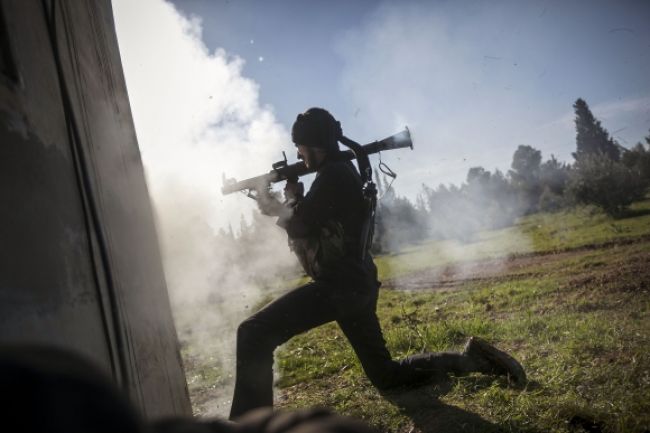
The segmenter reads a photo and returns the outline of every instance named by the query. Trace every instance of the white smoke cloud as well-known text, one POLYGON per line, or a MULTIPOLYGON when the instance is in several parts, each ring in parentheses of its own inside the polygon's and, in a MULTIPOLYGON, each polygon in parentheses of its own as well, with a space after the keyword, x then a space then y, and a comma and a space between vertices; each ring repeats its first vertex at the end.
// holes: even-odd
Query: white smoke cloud
MULTIPOLYGON (((507 172, 514 151, 520 143, 531 144, 545 151, 547 143, 529 142, 540 138, 530 130, 557 117, 547 107, 528 99, 540 83, 540 66, 528 47, 514 39, 505 39, 501 30, 509 29, 514 23, 503 22, 507 5, 474 3, 466 9, 450 7, 447 3, 419 2, 415 3, 384 3, 368 16, 361 26, 343 35, 338 44, 338 51, 344 66, 341 76, 342 92, 347 96, 350 111, 360 110, 356 119, 359 136, 375 136, 379 127, 386 127, 382 134, 389 134, 408 124, 412 131, 415 148, 412 154, 387 153, 386 158, 400 175, 396 188, 411 198, 415 197, 423 181, 433 187, 441 183, 459 183, 464 181, 468 168, 479 165, 489 170, 500 169, 507 172), (458 19, 457 14, 462 12, 481 19, 458 19)), ((570 154, 565 147, 562 156, 570 154)))
MULTIPOLYGON (((373 13, 361 27, 344 35, 337 46, 343 61, 342 86, 351 106, 361 108, 356 119, 361 128, 360 135, 376 135, 378 125, 386 125, 385 135, 400 129, 407 123, 411 129, 415 145, 414 154, 387 154, 385 159, 392 161, 400 176, 397 188, 414 198, 421 183, 458 182, 463 180, 468 168, 481 162, 490 164, 486 168, 491 169, 498 160, 476 152, 477 143, 483 142, 485 146, 491 148, 491 152, 504 144, 485 141, 491 134, 485 134, 490 122, 498 122, 491 117, 494 112, 486 108, 486 96, 496 92, 484 86, 483 56, 476 53, 474 47, 467 45, 467 38, 458 38, 453 35, 464 30, 449 27, 450 19, 440 12, 443 8, 420 4, 384 4, 373 13), (475 98, 471 103, 458 97, 470 93, 475 89, 475 98)), ((503 107, 508 103, 500 96, 490 101, 503 107)))
POLYGON ((232 197, 222 198, 219 190, 222 172, 241 177, 248 177, 267 171, 269 162, 277 158, 284 145, 290 143, 286 129, 276 121, 270 108, 260 106, 258 99, 258 87, 256 83, 242 76, 243 60, 220 49, 210 52, 201 40, 201 21, 197 18, 186 18, 178 13, 172 5, 161 0, 140 0, 136 2, 117 0, 114 4, 116 25, 138 139, 153 194, 157 201, 164 196, 165 181, 180 182, 193 189, 199 189, 212 199, 204 201, 214 210, 209 224, 214 227, 222 227, 230 221, 237 221, 244 200, 232 197))
MULTIPOLYGON (((220 192, 222 172, 242 179, 269 171, 269 165, 290 141, 287 131, 276 120, 270 108, 259 105, 257 84, 242 75, 243 60, 220 49, 211 52, 201 40, 201 20, 182 16, 171 4, 161 0, 114 0, 113 5, 118 39, 138 140, 157 219, 166 277, 181 340, 190 346, 191 362, 207 351, 213 351, 214 360, 201 360, 204 364, 212 362, 221 369, 223 377, 232 376, 235 327, 263 294, 260 276, 287 277, 276 273, 292 270, 296 263, 286 247, 286 235, 269 220, 261 224, 262 229, 245 253, 231 251, 240 247, 235 242, 217 244, 217 231, 233 223, 237 232, 241 214, 250 215, 254 208, 252 200, 239 194, 223 197, 220 192)), ((231 381, 221 379, 214 407, 200 410, 205 414, 225 414, 229 407, 231 381)))
MULTIPOLYGON (((493 173, 495 168, 507 171, 517 146, 530 138, 531 125, 539 124, 544 115, 530 110, 529 101, 524 100, 522 86, 535 86, 534 80, 518 79, 511 82, 505 78, 514 76, 503 72, 519 61, 523 77, 540 74, 517 59, 516 44, 490 44, 490 38, 500 36, 494 34, 494 22, 501 22, 499 6, 475 4, 470 11, 483 17, 485 24, 478 23, 474 20, 458 20, 445 4, 419 2, 402 4, 384 3, 366 17, 361 26, 344 34, 338 44, 338 52, 344 65, 341 84, 351 112, 358 111, 352 136, 376 135, 378 127, 386 128, 382 133, 387 135, 402 128, 405 124, 410 127, 414 143, 414 151, 385 152, 383 159, 399 174, 394 185, 397 192, 413 200, 421 190, 422 183, 435 188, 440 183, 463 183, 470 167, 481 166, 493 173), (495 53, 494 46, 502 50, 495 53)), ((485 203, 496 203, 496 197, 491 197, 486 188, 481 200, 467 200, 437 204, 428 216, 432 231, 440 236, 469 240, 477 239, 478 231, 491 226, 500 227, 507 224, 511 217, 490 211, 485 203)), ((475 259, 479 255, 469 253, 472 248, 466 243, 459 246, 449 243, 441 246, 441 254, 452 262, 475 259)), ((494 254, 507 254, 506 244, 518 246, 518 250, 529 250, 530 244, 526 238, 513 230, 503 249, 494 254)), ((461 264, 457 265, 462 273, 471 267, 461 264)))

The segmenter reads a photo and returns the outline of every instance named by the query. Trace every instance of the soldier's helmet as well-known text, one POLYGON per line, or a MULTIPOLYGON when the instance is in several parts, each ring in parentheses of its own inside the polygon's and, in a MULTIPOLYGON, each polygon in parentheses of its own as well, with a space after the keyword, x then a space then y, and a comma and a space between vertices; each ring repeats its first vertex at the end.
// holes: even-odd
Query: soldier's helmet
POLYGON ((292 141, 297 144, 321 148, 330 151, 334 151, 338 150, 338 139, 342 136, 342 132, 340 124, 328 111, 322 108, 314 107, 298 115, 292 127, 292 141))

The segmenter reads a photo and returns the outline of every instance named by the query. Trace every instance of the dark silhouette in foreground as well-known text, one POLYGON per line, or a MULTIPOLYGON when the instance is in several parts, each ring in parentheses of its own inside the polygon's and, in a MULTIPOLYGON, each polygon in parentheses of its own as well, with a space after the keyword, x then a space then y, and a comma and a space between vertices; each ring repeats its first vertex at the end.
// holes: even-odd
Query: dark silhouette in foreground
POLYGON ((17 346, 0 346, 0 413, 4 423, 12 432, 89 433, 299 433, 370 433, 375 431, 361 422, 335 415, 328 411, 321 409, 287 412, 274 412, 269 408, 252 411, 236 423, 218 419, 199 420, 188 417, 172 417, 152 422, 146 422, 123 393, 115 387, 105 374, 89 361, 68 351, 51 347, 17 346))

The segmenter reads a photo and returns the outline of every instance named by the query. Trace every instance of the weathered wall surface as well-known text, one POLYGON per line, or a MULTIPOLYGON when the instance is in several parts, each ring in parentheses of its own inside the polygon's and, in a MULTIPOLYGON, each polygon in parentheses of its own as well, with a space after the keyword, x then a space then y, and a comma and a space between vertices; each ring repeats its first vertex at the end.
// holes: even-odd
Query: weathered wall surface
POLYGON ((74 0, 68 1, 10 0, 1 2, 0 119, 0 342, 44 343, 65 347, 87 355, 111 374, 148 416, 191 413, 189 400, 163 274, 151 208, 135 134, 115 36, 111 6, 108 0, 74 0))

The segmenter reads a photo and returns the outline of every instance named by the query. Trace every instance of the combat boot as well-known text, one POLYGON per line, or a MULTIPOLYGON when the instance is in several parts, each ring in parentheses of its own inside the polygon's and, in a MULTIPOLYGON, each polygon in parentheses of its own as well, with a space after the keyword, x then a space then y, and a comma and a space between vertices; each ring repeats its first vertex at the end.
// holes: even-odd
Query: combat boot
POLYGON ((470 337, 465 346, 463 354, 473 360, 481 373, 492 374, 505 375, 515 383, 520 385, 526 382, 526 374, 521 364, 511 356, 489 344, 485 341, 477 337, 470 337))

